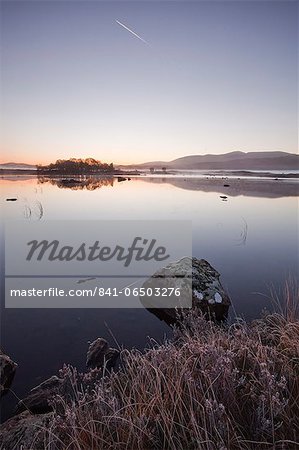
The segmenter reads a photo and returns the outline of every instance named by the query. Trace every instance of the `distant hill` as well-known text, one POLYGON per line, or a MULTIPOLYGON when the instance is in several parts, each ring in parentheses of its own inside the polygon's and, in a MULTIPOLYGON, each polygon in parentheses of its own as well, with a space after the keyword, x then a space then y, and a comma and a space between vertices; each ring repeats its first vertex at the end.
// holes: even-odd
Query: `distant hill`
POLYGON ((128 167, 142 169, 148 169, 152 167, 158 170, 165 166, 167 169, 204 170, 293 170, 299 170, 299 155, 285 152, 274 151, 272 152, 247 152, 235 151, 226 154, 214 155, 209 154, 205 155, 192 155, 183 157, 170 161, 153 161, 146 163, 127 166, 128 167))
MULTIPOLYGON (((141 164, 135 164, 118 166, 118 168, 131 169, 148 169, 153 168, 160 170, 165 167, 169 170, 259 170, 299 170, 299 155, 290 153, 277 151, 269 152, 247 152, 235 151, 229 153, 217 155, 205 154, 207 155, 193 155, 181 157, 170 161, 152 161, 141 164)), ((36 166, 23 163, 8 162, 0 164, 0 169, 15 170, 36 170, 36 166)))
POLYGON ((9 163, 4 163, 0 164, 0 169, 18 169, 29 170, 36 169, 36 167, 37 166, 24 163, 20 163, 8 162, 9 163))

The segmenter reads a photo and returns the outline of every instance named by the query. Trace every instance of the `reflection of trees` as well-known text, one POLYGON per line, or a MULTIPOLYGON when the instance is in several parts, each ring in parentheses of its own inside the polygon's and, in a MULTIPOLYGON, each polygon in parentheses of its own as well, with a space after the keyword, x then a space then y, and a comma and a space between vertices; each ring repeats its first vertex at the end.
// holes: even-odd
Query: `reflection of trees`
POLYGON ((56 186, 60 188, 75 190, 83 190, 85 189, 90 191, 104 187, 110 186, 113 187, 114 179, 113 177, 104 177, 100 178, 96 177, 91 177, 69 178, 61 179, 50 177, 41 176, 37 178, 39 184, 49 183, 56 186))

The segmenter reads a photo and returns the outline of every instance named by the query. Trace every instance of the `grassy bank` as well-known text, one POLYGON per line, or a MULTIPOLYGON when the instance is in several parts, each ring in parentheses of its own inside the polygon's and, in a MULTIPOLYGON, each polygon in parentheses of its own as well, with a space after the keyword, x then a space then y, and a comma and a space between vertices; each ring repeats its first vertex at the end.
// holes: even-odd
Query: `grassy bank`
POLYGON ((81 376, 72 368, 66 366, 61 373, 71 385, 75 398, 71 402, 61 398, 55 399, 55 413, 51 415, 48 425, 38 430, 35 436, 36 449, 43 441, 42 448, 87 450, 94 449, 216 449, 294 449, 299 447, 299 323, 294 306, 289 303, 284 311, 266 316, 249 324, 239 321, 223 328, 191 314, 185 316, 183 328, 175 330, 173 339, 160 346, 154 346, 144 353, 129 351, 122 351, 123 369, 117 373, 99 378, 97 370, 81 376))

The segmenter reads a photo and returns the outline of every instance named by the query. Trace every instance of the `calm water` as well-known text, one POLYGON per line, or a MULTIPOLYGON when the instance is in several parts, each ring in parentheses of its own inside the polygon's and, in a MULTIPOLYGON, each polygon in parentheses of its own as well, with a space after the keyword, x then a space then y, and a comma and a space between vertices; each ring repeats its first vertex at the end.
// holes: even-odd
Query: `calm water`
MULTIPOLYGON (((62 188, 53 182, 40 183, 34 178, 23 178, 0 180, 4 218, 28 221, 55 219, 151 219, 190 219, 193 225, 193 255, 208 260, 221 274, 222 282, 229 292, 233 303, 232 313, 250 319, 258 316, 262 310, 270 305, 267 296, 271 287, 280 290, 288 276, 296 277, 298 268, 298 220, 297 213, 298 199, 292 190, 286 197, 283 188, 272 194, 271 189, 263 189, 263 194, 254 194, 257 189, 235 192, 231 197, 223 187, 205 187, 204 191, 194 181, 169 179, 135 179, 120 183, 115 180, 99 181, 81 189, 62 188), (18 198, 17 202, 5 202, 10 197, 18 198), (227 201, 222 201, 219 196, 224 194, 228 196, 227 201)), ((1 346, 19 365, 13 388, 20 398, 32 387, 57 371, 64 362, 73 364, 84 370, 88 342, 100 336, 105 337, 114 345, 112 334, 121 346, 144 348, 149 341, 149 336, 159 341, 171 331, 167 326, 145 310, 111 310, 107 309, 89 310, 16 310, 3 308, 1 316, 1 346)), ((9 393, 4 400, 2 413, 6 417, 13 409, 13 396, 9 393)), ((2 269, 2 300, 4 287, 2 269)), ((5 258, 2 251, 2 266, 5 258)))

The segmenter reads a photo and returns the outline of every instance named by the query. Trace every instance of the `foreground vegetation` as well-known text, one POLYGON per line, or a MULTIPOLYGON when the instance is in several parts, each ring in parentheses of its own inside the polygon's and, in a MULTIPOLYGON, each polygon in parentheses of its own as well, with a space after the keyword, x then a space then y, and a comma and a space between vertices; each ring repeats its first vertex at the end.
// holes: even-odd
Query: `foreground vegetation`
POLYGON ((299 323, 296 308, 298 300, 296 295, 293 305, 288 304, 285 311, 268 315, 248 325, 240 320, 224 328, 193 314, 185 315, 182 328, 174 330, 174 338, 161 345, 155 345, 143 354, 137 351, 122 351, 123 368, 116 373, 100 375, 97 369, 82 376, 70 367, 65 367, 61 373, 70 383, 73 393, 72 400, 55 398, 55 412, 50 418, 47 427, 39 429, 35 436, 35 443, 43 441, 42 448, 57 449, 174 449, 178 450, 195 449, 219 450, 250 449, 296 449, 299 442, 299 323))

